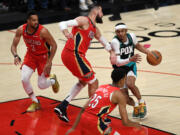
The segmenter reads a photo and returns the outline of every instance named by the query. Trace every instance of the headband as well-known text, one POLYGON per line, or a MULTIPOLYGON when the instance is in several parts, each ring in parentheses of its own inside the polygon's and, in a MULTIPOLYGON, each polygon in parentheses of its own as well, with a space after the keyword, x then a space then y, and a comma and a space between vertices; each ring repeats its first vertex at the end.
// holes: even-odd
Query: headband
POLYGON ((115 25, 115 30, 122 29, 127 29, 127 26, 125 24, 121 24, 116 26, 115 25))

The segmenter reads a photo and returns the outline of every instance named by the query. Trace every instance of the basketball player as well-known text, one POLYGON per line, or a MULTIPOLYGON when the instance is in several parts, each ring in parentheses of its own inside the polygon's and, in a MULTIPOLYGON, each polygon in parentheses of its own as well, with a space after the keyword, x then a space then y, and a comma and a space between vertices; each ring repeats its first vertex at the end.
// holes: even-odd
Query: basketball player
POLYGON ((57 45, 55 41, 49 32, 46 28, 39 24, 38 19, 38 15, 33 11, 32 11, 28 13, 27 18, 27 23, 22 25, 17 30, 11 47, 11 51, 14 57, 14 64, 17 65, 21 63, 21 59, 17 53, 17 47, 21 37, 22 35, 27 48, 26 56, 25 54, 24 60, 21 67, 21 71, 22 83, 24 88, 26 92, 32 100, 32 104, 27 108, 27 112, 33 112, 40 108, 40 103, 36 97, 33 91, 30 81, 31 76, 33 72, 37 69, 38 75, 38 86, 40 89, 44 89, 49 87, 51 85, 53 90, 56 94, 59 90, 59 84, 56 78, 55 74, 51 75, 50 79, 46 79, 49 75, 51 70, 52 62, 54 56, 57 48, 57 45), (50 51, 49 55, 48 57, 48 51, 50 51), (47 49, 50 48, 51 46, 51 50, 47 49))
MULTIPOLYGON (((136 63, 139 63, 141 60, 141 56, 137 54, 134 54, 135 49, 136 49, 145 54, 152 53, 146 48, 142 46, 144 45, 139 44, 137 41, 135 34, 131 33, 127 33, 127 26, 123 23, 117 23, 115 27, 115 32, 116 34, 111 43, 111 46, 115 52, 117 56, 117 63, 113 65, 114 70, 115 69, 118 68, 122 68, 126 70, 127 72, 127 77, 126 84, 127 86, 136 97, 138 101, 138 103, 135 103, 133 99, 129 97, 128 104, 129 104, 134 106, 133 117, 134 118, 145 118, 147 111, 147 110, 145 102, 142 98, 140 92, 138 88, 135 84, 137 73, 136 63)), ((128 94, 127 88, 125 92, 128 94)))
POLYGON ((116 58, 115 54, 112 50, 110 45, 106 40, 101 34, 99 29, 96 27, 96 23, 103 23, 102 19, 103 15, 102 11, 102 7, 98 5, 95 5, 90 11, 87 17, 85 16, 81 16, 76 18, 72 20, 60 22, 59 25, 61 30, 67 39, 68 39, 64 48, 61 55, 62 60, 65 66, 71 71, 73 75, 77 77, 79 81, 74 85, 70 91, 70 92, 63 102, 54 109, 56 114, 57 114, 60 119, 66 122, 69 122, 66 112, 67 107, 69 103, 81 90, 84 87, 88 84, 88 93, 90 98, 93 95, 95 91, 98 87, 98 81, 95 76, 95 74, 89 62, 86 58, 85 56, 89 46, 90 46, 90 41, 95 37, 105 48, 110 54, 110 57, 111 63, 116 63, 116 58), (73 27, 72 30, 72 34, 68 32, 67 27, 73 27))
POLYGON ((116 135, 120 135, 119 133, 111 128, 110 125, 105 124, 104 120, 108 114, 112 112, 115 107, 118 106, 120 115, 121 116, 123 125, 131 127, 138 127, 140 130, 141 125, 128 119, 128 116, 126 108, 126 98, 122 92, 123 91, 121 91, 124 85, 126 77, 126 70, 125 70, 121 68, 114 69, 111 75, 112 80, 112 84, 102 85, 97 89, 95 93, 82 109, 78 115, 75 122, 72 127, 66 134, 67 135, 75 129, 79 122, 80 120, 80 127, 82 124, 81 130, 82 134, 87 135, 110 135, 108 134, 116 135))

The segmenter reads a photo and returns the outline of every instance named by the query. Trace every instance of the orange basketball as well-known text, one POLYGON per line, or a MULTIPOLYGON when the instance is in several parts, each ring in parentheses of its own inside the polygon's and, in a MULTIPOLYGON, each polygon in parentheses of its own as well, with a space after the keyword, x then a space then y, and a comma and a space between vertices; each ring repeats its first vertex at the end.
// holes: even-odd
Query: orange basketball
POLYGON ((151 51, 151 53, 147 55, 146 59, 147 57, 147 61, 149 64, 154 66, 160 64, 162 60, 162 56, 160 52, 156 50, 152 50, 154 51, 151 51))

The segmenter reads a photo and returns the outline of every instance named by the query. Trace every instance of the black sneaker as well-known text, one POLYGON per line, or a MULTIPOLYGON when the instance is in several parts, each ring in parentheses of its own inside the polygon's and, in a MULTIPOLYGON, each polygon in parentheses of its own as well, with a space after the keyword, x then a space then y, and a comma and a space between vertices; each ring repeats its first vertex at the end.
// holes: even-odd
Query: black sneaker
POLYGON ((58 106, 54 108, 54 111, 60 120, 61 120, 68 123, 69 121, 68 116, 67 118, 66 108, 62 108, 58 106))
POLYGON ((121 17, 119 16, 114 16, 114 15, 108 18, 110 19, 108 20, 112 21, 121 20, 121 17))

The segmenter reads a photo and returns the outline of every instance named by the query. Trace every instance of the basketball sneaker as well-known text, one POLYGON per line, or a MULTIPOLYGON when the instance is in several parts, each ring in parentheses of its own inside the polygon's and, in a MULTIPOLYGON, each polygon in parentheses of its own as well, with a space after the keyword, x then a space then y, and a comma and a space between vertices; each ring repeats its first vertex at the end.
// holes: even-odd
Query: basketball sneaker
POLYGON ((132 116, 135 120, 136 119, 140 117, 139 110, 140 112, 140 107, 139 106, 135 106, 133 112, 132 116))
POLYGON ((139 111, 140 119, 144 119, 146 117, 147 113, 147 108, 145 102, 144 103, 140 103, 139 105, 140 107, 139 111))
POLYGON ((52 85, 52 89, 54 93, 57 93, 59 90, 59 86, 60 88, 59 83, 57 79, 55 74, 51 74, 50 77, 50 79, 54 79, 55 81, 56 82, 52 85))
POLYGON ((40 109, 41 108, 40 105, 40 101, 39 103, 33 102, 32 103, 29 107, 28 107, 26 111, 29 112, 35 112, 35 111, 40 109))
POLYGON ((65 108, 61 107, 61 104, 57 106, 54 108, 54 111, 60 120, 61 120, 68 123, 69 121, 68 117, 67 116, 66 109, 68 108, 65 108))

